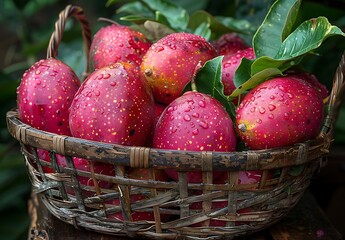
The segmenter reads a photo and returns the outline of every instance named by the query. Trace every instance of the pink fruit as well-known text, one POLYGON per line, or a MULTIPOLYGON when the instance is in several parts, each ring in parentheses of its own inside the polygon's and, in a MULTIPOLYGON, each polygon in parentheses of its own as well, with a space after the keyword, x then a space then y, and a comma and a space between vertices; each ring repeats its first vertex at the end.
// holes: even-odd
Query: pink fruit
MULTIPOLYGON (((226 152, 235 150, 236 144, 236 137, 234 132, 232 120, 221 104, 215 99, 208 95, 201 93, 188 91, 180 97, 176 99, 165 109, 157 123, 154 132, 153 147, 163 149, 202 151, 222 151, 226 152)), ((201 172, 189 172, 187 176, 189 182, 201 182, 201 172)), ((177 172, 174 170, 167 170, 167 174, 175 180, 177 179, 177 172)))
POLYGON ((90 61, 94 68, 98 69, 105 66, 111 65, 117 62, 129 62, 135 64, 139 66, 142 60, 143 56, 151 45, 151 42, 141 33, 126 26, 112 24, 108 26, 101 28, 95 35, 92 43, 90 49, 90 61))
POLYGON ((248 46, 242 38, 236 33, 229 33, 222 35, 222 36, 212 43, 218 53, 218 55, 228 55, 236 53, 238 50, 242 50, 243 49, 248 48, 248 46))
POLYGON ((259 85, 248 93, 244 98, 237 110, 236 123, 240 139, 251 149, 262 149, 287 146, 313 138, 317 136, 323 121, 323 102, 318 91, 311 85, 305 81, 295 78, 291 78, 287 76, 274 78, 259 85))
POLYGON ((216 56, 216 51, 212 45, 203 38, 197 35, 179 32, 168 35, 164 37, 152 45, 144 56, 141 66, 141 70, 143 74, 147 79, 152 88, 154 97, 156 101, 166 104, 168 104, 181 95, 182 92, 185 87, 192 79, 196 67, 199 63, 202 64, 216 56))
POLYGON ((154 120, 154 104, 152 94, 146 82, 139 77, 138 69, 134 65, 127 63, 115 63, 117 64, 96 70, 85 80, 76 94, 71 106, 69 119, 71 130, 73 136, 85 139, 131 146, 144 146, 152 133, 154 120))
MULTIPOLYGON (((41 149, 37 149, 37 154, 38 158, 42 160, 47 162, 51 162, 49 151, 41 149)), ((56 159, 58 166, 62 166, 63 167, 67 166, 66 160, 64 156, 59 154, 56 154, 56 159)), ((52 173, 54 172, 53 168, 51 168, 47 166, 42 166, 42 169, 44 173, 52 173)))
MULTIPOLYGON (((95 174, 100 174, 110 176, 114 176, 115 174, 114 166, 110 164, 102 163, 98 162, 94 162, 93 165, 93 170, 95 174)), ((91 173, 91 165, 89 161, 85 159, 76 157, 74 157, 73 160, 74 165, 77 170, 85 171, 91 173)), ((90 178, 88 177, 78 176, 78 180, 80 185, 85 186, 95 187, 95 183, 92 177, 90 178)), ((97 185, 98 183, 99 188, 105 188, 110 189, 113 184, 109 182, 100 180, 97 180, 97 185)), ((84 191, 83 194, 87 196, 91 195, 91 193, 95 194, 94 193, 90 191, 84 191)))
POLYGON ((53 58, 49 58, 37 62, 26 71, 23 76, 20 84, 17 90, 17 99, 19 118, 25 123, 35 128, 46 131, 62 135, 70 135, 70 131, 68 121, 69 115, 68 108, 69 108, 73 98, 80 85, 80 81, 72 69, 61 61, 53 58))
POLYGON ((159 118, 167 106, 168 105, 157 103, 155 103, 155 124, 157 123, 159 118))
MULTIPOLYGON (((149 174, 150 169, 138 168, 130 168, 128 171, 128 178, 133 179, 143 180, 147 180, 150 179, 149 174)), ((132 211, 131 216, 133 221, 154 221, 155 219, 153 211, 146 211, 148 212, 140 211, 132 211)), ((133 194, 130 196, 130 200, 131 204, 132 204, 145 199, 150 197, 143 194, 133 194)), ((155 180, 163 181, 167 181, 168 179, 164 171, 160 170, 154 170, 155 180)), ((123 216, 121 212, 118 212, 107 217, 112 218, 116 218, 120 220, 123 220, 123 216)), ((116 206, 120 206, 120 201, 119 199, 115 199, 109 204, 112 204, 116 206)), ((163 214, 162 213, 161 218, 162 221, 166 220, 168 216, 163 214)))
POLYGON ((245 58, 249 60, 251 60, 255 58, 255 56, 253 48, 245 48, 247 49, 239 50, 233 54, 226 54, 223 59, 222 64, 222 82, 224 86, 224 94, 226 95, 230 95, 236 88, 234 82, 234 77, 235 73, 239 66, 243 58, 245 58))
POLYGON ((329 92, 325 85, 322 84, 317 78, 314 74, 303 71, 289 71, 287 74, 287 76, 291 77, 295 77, 306 81, 316 88, 316 89, 320 94, 321 98, 324 99, 328 97, 329 92))

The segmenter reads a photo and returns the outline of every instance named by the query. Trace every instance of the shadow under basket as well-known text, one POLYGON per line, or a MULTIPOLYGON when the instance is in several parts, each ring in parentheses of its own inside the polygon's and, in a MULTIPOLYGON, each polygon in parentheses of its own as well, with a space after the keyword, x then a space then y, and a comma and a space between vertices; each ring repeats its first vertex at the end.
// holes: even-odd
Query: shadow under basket
MULTIPOLYGON (((284 217, 299 202, 314 175, 325 162, 333 136, 332 131, 344 90, 344 71, 345 61, 343 55, 333 81, 333 86, 325 108, 325 117, 323 126, 318 137, 309 141, 282 148, 237 152, 177 151, 140 147, 131 147, 85 140, 67 136, 63 136, 36 129, 20 121, 16 110, 7 112, 7 124, 9 133, 19 141, 34 192, 38 194, 49 211, 59 219, 76 227, 112 235, 157 239, 223 239, 250 234, 270 226, 284 217), (191 171, 201 171, 202 180, 198 183, 187 182, 187 173, 191 171), (178 180, 168 179, 163 171, 173 169, 178 172, 178 180), (241 181, 243 174, 256 174, 256 181, 241 181), (215 173, 223 175, 222 181, 212 180, 215 173), (133 169, 137 169, 137 175, 130 174, 133 169)), ((55 56, 54 50, 49 56, 55 56)))

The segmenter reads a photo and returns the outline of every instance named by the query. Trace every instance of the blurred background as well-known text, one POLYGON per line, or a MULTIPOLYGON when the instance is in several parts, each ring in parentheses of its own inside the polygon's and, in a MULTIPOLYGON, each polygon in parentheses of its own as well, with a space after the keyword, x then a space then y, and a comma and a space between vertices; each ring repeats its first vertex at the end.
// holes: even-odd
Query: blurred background
MULTIPOLYGON (((104 17, 119 21, 122 24, 129 24, 118 20, 121 14, 117 14, 116 10, 124 1, 119 1, 115 4, 107 5, 107 0, 97 1, 81 0, 77 1, 55 0, 2 0, 0 4, 0 103, 0 164, 0 238, 10 240, 27 239, 29 221, 27 206, 31 189, 24 163, 18 144, 7 132, 6 121, 6 112, 16 107, 16 89, 25 70, 29 68, 34 62, 45 57, 49 39, 60 11, 68 4, 74 4, 82 7, 90 23, 93 35, 104 24, 96 20, 100 17, 104 17)), ((345 107, 343 103, 335 130, 335 140, 333 144, 328 163, 314 179, 310 189, 323 210, 339 231, 345 234, 345 207, 343 203, 345 196, 345 107)), ((180 4, 190 12, 200 9, 204 9, 214 15, 248 20, 254 29, 260 25, 273 0, 263 0, 259 1, 251 0, 232 1, 222 0, 213 1, 209 0, 180 0, 172 2, 180 4)), ((305 58, 302 64, 304 68, 314 73, 330 90, 333 76, 345 47, 344 37, 333 37, 325 42, 315 53, 315 55, 305 58)), ((68 20, 57 58, 64 61, 74 69, 80 77, 85 64, 85 56, 83 52, 81 34, 79 26, 68 20)), ((333 24, 345 31, 345 0, 332 0, 330 1, 303 1, 299 15, 299 21, 304 21, 313 17, 324 16, 333 24)))

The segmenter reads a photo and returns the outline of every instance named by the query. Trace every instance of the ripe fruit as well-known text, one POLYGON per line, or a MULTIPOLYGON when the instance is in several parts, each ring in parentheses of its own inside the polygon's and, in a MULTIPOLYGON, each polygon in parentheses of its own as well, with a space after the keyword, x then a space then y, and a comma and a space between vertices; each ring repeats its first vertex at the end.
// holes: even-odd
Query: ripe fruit
MULTIPOLYGON (((128 178, 133 179, 142 180, 146 180, 150 179, 149 174, 150 169, 140 168, 130 168, 128 171, 128 178)), ((153 211, 138 211, 132 210, 131 215, 133 221, 144 221, 142 220, 150 221, 154 221, 155 219, 153 211)), ((130 200, 131 204, 141 201, 147 198, 150 198, 150 194, 148 191, 148 195, 142 194, 131 194, 130 196, 130 200)), ((166 174, 161 170, 154 170, 154 175, 155 175, 154 179, 160 181, 167 181, 168 179, 166 174)), ((123 217, 121 212, 118 212, 107 217, 112 218, 116 218, 123 221, 123 217)), ((112 204, 116 206, 120 206, 120 202, 119 198, 114 200, 109 203, 112 204)), ((162 221, 166 220, 168 216, 163 214, 162 213, 161 218, 162 221)))
POLYGON ((243 49, 248 48, 248 46, 242 38, 236 33, 229 33, 222 35, 222 36, 212 43, 218 53, 218 55, 228 55, 236 53, 238 50, 242 50, 243 49))
POLYGON ((305 141, 316 137, 319 132, 323 119, 323 102, 318 91, 311 85, 307 82, 303 80, 287 76, 274 78, 259 85, 248 93, 244 98, 237 110, 236 123, 239 136, 244 143, 251 149, 261 149, 286 146, 305 141))
POLYGON ((19 117, 21 121, 35 128, 46 131, 62 135, 70 135, 70 131, 68 121, 69 115, 68 108, 69 108, 73 98, 80 85, 80 81, 72 69, 61 61, 53 58, 49 58, 37 62, 26 71, 23 76, 20 85, 17 90, 17 100, 19 117))
POLYGON ((90 49, 90 62, 94 68, 98 69, 105 66, 111 65, 117 62, 129 62, 135 64, 139 66, 142 60, 143 56, 151 45, 151 42, 141 33, 126 26, 113 24, 102 28, 95 34, 90 49))
POLYGON ((144 146, 150 136, 153 128, 154 116, 154 104, 152 94, 146 82, 139 77, 138 69, 134 65, 127 63, 116 63, 116 64, 96 70, 85 80, 76 94, 71 106, 69 119, 71 130, 73 136, 91 140, 130 146, 144 146))
MULTIPOLYGON (((93 165, 93 170, 95 174, 99 174, 111 176, 115 175, 114 165, 108 164, 98 162, 94 162, 93 165)), ((90 162, 87 160, 82 158, 74 157, 73 160, 74 165, 77 170, 85 171, 88 172, 92 172, 90 162)), ((93 178, 78 176, 78 180, 80 185, 85 186, 94 187, 95 185, 93 178)), ((99 188, 103 188, 110 189, 113 184, 109 182, 100 180, 97 180, 97 185, 98 183, 99 188)), ((84 195, 89 196, 95 192, 85 190, 83 193, 84 195)))
POLYGON ((255 58, 255 56, 253 48, 245 48, 247 49, 239 50, 233 54, 226 54, 223 59, 222 62, 222 82, 224 86, 224 93, 225 95, 229 95, 235 90, 234 77, 235 73, 238 68, 240 64, 242 59, 245 58, 249 60, 251 60, 255 58))
POLYGON ((153 91, 154 99, 161 103, 168 104, 181 95, 182 92, 185 87, 192 78, 196 67, 199 63, 202 64, 216 56, 216 51, 213 46, 202 37, 193 34, 180 32, 178 33, 174 33, 162 38, 152 45, 144 56, 141 66, 141 70, 143 74, 147 79, 153 91))
MULTIPOLYGON (((208 95, 201 93, 189 91, 185 93, 180 97, 176 99, 165 109, 157 123, 154 132, 153 147, 162 149, 203 151, 234 151, 236 146, 236 139, 231 118, 220 103, 215 99, 208 95)), ((201 182, 201 172, 189 172, 187 178, 189 182, 201 182)), ((167 170, 167 174, 175 180, 177 179, 177 172, 174 170, 167 170)))

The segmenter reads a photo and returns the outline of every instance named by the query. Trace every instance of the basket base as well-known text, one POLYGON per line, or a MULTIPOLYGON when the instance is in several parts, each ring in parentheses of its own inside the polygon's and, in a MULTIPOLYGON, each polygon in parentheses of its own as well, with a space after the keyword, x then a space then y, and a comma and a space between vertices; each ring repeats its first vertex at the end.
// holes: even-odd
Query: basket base
MULTIPOLYGON (((310 240, 319 238, 333 240, 342 239, 341 235, 330 223, 310 192, 307 191, 299 202, 291 211, 288 215, 276 224, 269 228, 251 235, 251 239, 275 239, 297 239, 310 240)), ((28 239, 56 240, 61 239, 72 239, 77 240, 88 239, 119 240, 132 239, 125 236, 116 236, 103 234, 83 229, 77 228, 58 219, 50 213, 41 200, 39 195, 32 194, 32 196, 29 202, 29 211, 31 222, 28 239)), ((243 238, 236 238, 239 239, 246 239, 245 237, 243 238)))

